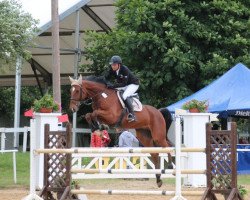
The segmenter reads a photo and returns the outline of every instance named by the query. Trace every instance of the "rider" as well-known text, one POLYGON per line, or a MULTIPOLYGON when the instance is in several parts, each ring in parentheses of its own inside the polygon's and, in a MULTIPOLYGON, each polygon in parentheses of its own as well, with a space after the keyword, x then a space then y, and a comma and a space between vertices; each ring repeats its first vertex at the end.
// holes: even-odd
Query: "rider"
POLYGON ((108 80, 113 77, 116 79, 117 83, 113 84, 114 85, 108 84, 107 85, 108 88, 119 88, 124 90, 122 97, 127 107, 129 112, 128 116, 128 120, 129 122, 136 121, 131 99, 132 98, 128 98, 137 91, 139 87, 139 80, 128 68, 128 67, 122 64, 122 60, 120 56, 116 55, 115 55, 110 59, 110 63, 111 67, 107 74, 105 76, 106 80, 108 80))

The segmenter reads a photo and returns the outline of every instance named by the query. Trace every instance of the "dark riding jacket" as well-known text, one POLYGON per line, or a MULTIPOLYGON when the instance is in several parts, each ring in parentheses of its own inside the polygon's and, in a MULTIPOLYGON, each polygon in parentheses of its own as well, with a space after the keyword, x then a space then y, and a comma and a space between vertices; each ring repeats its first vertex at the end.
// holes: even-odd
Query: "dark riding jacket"
POLYGON ((134 84, 139 85, 139 79, 129 70, 127 66, 123 65, 121 65, 119 71, 117 75, 117 72, 112 70, 112 68, 110 68, 110 69, 106 75, 105 74, 105 79, 109 81, 111 78, 115 78, 117 83, 116 83, 112 86, 116 88, 120 87, 124 87, 130 84, 134 84))

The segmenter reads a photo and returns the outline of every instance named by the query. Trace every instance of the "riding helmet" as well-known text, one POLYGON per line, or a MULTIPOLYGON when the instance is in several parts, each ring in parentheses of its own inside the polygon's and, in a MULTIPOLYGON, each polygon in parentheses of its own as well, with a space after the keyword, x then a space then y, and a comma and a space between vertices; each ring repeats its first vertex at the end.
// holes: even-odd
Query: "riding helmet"
POLYGON ((110 65, 115 64, 122 64, 122 60, 120 56, 116 55, 113 55, 115 56, 111 56, 113 57, 111 58, 109 63, 110 65))

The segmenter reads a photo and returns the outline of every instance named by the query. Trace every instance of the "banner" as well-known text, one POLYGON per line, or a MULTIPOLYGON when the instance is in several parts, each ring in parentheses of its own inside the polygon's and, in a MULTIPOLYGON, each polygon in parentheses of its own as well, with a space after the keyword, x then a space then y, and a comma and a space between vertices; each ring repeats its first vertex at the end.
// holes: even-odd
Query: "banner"
POLYGON ((237 170, 238 174, 250 174, 250 144, 248 145, 237 145, 237 170))

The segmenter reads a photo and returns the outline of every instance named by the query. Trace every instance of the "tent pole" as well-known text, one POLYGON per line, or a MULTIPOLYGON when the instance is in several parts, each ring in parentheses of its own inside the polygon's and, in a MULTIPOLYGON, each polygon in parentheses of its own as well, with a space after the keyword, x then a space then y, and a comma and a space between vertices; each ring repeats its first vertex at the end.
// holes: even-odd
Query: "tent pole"
MULTIPOLYGON (((60 50, 59 33, 59 25, 58 6, 58 0, 51 0, 51 5, 52 25, 52 70, 53 78, 52 76, 53 88, 53 97, 56 102, 60 105, 61 105, 61 91, 60 72, 60 53, 59 48, 60 50)), ((57 111, 60 112, 61 112, 61 110, 57 111)))
MULTIPOLYGON (((14 123, 14 127, 15 129, 19 128, 20 124, 20 104, 21 86, 21 72, 22 58, 19 56, 18 56, 16 61, 16 65, 15 86, 15 108, 14 123)), ((19 132, 16 132, 15 130, 14 135, 14 145, 13 143, 14 148, 18 148, 19 146, 19 132)))
MULTIPOLYGON (((80 23, 80 14, 78 9, 76 12, 75 36, 75 48, 74 65, 74 78, 77 78, 78 76, 78 67, 80 60, 81 53, 80 46, 80 33, 79 29, 80 23)), ((75 147, 76 145, 76 130, 75 132, 77 125, 77 112, 73 113, 73 128, 72 130, 73 132, 72 147, 75 147)))

